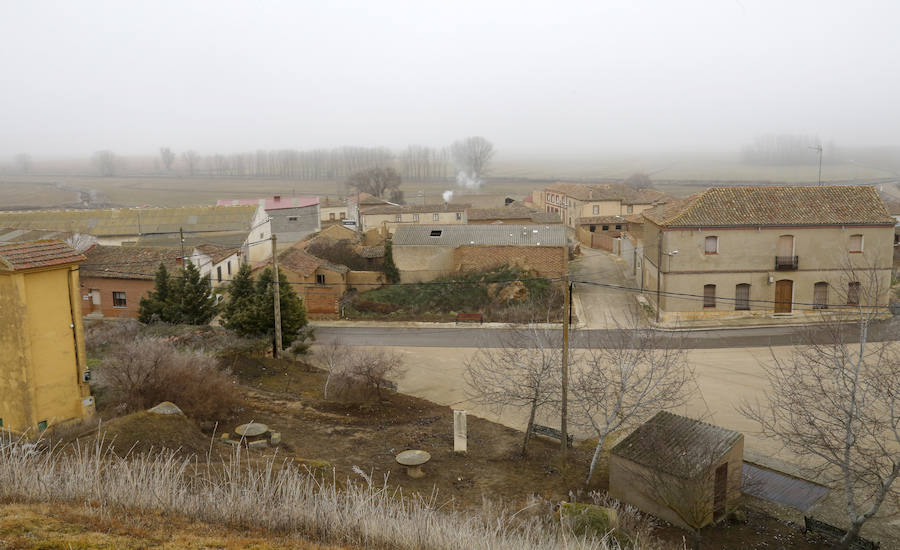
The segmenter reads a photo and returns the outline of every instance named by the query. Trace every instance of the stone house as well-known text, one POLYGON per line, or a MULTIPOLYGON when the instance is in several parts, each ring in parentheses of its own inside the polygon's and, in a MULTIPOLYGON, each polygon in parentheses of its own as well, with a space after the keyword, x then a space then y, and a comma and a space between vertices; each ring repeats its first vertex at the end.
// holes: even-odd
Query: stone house
POLYGON ((272 197, 253 199, 227 200, 218 200, 217 206, 257 205, 263 208, 270 219, 272 232, 276 234, 279 242, 286 244, 300 241, 308 235, 321 230, 320 207, 319 198, 314 196, 284 197, 278 194, 272 197))
POLYGON ((558 213, 539 211, 522 206, 509 206, 494 208, 469 208, 466 213, 467 223, 472 225, 483 224, 517 224, 521 225, 534 224, 558 224, 562 222, 558 213))
POLYGON ((323 227, 333 224, 337 224, 348 218, 348 203, 346 199, 336 199, 327 197, 322 201, 320 201, 320 225, 323 227))
POLYGON ((241 261, 241 251, 237 248, 212 244, 202 244, 193 248, 191 255, 187 259, 197 268, 202 276, 208 278, 213 289, 227 284, 231 279, 233 274, 239 269, 241 261))
POLYGON ((63 242, 55 241, 37 241, 0 245, 0 371, 0 429, 19 433, 41 431, 52 425, 93 416, 95 407, 87 381, 90 377, 86 362, 78 266, 85 258, 63 242))
MULTIPOLYGON (((335 314, 339 312, 339 301, 347 289, 347 274, 349 270, 346 266, 334 264, 307 253, 299 243, 298 243, 278 253, 279 272, 284 274, 288 282, 302 299, 308 313, 313 314, 335 314)), ((253 272, 255 278, 263 270, 271 266, 269 262, 254 265, 253 272)))
POLYGON ((496 225, 404 225, 398 226, 392 240, 394 261, 400 273, 402 282, 421 282, 456 273, 479 271, 506 265, 517 267, 544 277, 557 278, 568 274, 568 246, 565 227, 561 224, 551 225, 496 225))
POLYGON ((671 199, 663 193, 650 189, 636 190, 622 184, 611 183, 607 184, 585 184, 555 183, 532 193, 533 206, 541 211, 558 213, 565 224, 575 229, 579 218, 593 216, 622 216, 639 213, 671 199))
POLYGON ((80 267, 80 293, 82 304, 80 309, 87 318, 138 318, 140 299, 147 296, 154 287, 154 276, 160 264, 164 264, 171 275, 177 274, 181 268, 181 247, 113 246, 96 245, 84 252, 85 261, 80 267))
POLYGON ((467 218, 466 211, 469 205, 461 205, 442 203, 441 204, 419 205, 388 205, 371 207, 361 211, 362 225, 362 230, 381 229, 388 234, 393 234, 398 227, 409 225, 429 226, 434 225, 467 224, 467 218))
POLYGON ((661 411, 610 449, 609 468, 609 495, 618 500, 634 505, 642 511, 684 528, 695 529, 720 519, 737 506, 741 496, 744 438, 740 433, 667 412, 661 411))
POLYGON ((633 225, 640 233, 638 248, 642 253, 641 288, 649 302, 659 305, 658 320, 665 324, 752 317, 798 322, 860 306, 886 306, 890 279, 894 222, 874 188, 866 186, 762 186, 711 188, 687 198, 642 212, 643 223, 633 225), (879 279, 861 292, 860 274, 875 276, 879 279))

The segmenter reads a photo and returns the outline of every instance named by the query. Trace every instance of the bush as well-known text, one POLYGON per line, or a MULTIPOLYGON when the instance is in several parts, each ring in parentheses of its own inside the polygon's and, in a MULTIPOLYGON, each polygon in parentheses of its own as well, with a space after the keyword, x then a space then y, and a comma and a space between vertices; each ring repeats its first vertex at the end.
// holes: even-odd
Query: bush
POLYGON ((84 325, 86 352, 92 355, 100 354, 113 344, 117 346, 134 340, 141 331, 141 324, 137 321, 132 319, 122 320, 85 320, 84 325))
POLYGON ((97 373, 97 385, 102 388, 106 406, 123 413, 147 409, 163 401, 170 401, 178 405, 188 416, 200 420, 219 420, 229 417, 242 404, 232 376, 218 369, 216 359, 196 351, 180 351, 170 342, 154 338, 140 337, 131 342, 119 345, 108 353, 97 373))
POLYGON ((397 386, 390 380, 404 374, 402 355, 380 350, 354 349, 342 355, 339 362, 331 368, 326 383, 329 387, 328 395, 332 395, 343 401, 353 402, 366 401, 381 397, 384 389, 388 388, 392 389, 397 386))

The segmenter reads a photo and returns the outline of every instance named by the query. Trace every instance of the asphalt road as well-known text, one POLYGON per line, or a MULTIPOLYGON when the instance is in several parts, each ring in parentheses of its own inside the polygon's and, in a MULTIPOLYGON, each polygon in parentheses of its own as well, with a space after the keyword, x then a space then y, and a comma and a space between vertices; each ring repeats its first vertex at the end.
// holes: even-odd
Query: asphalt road
MULTIPOLYGON (((338 340, 347 345, 360 346, 436 347, 453 348, 498 347, 503 340, 503 336, 515 329, 502 328, 454 327, 441 328, 395 327, 318 327, 315 332, 317 344, 327 344, 338 340)), ((701 349, 778 346, 796 344, 801 338, 803 329, 796 327, 757 327, 753 328, 699 330, 674 333, 664 332, 665 337, 674 340, 681 337, 684 347, 701 349)), ((592 342, 599 342, 615 335, 616 330, 571 330, 570 335, 570 345, 574 348, 583 348, 592 342)), ((900 319, 875 323, 870 327, 868 337, 869 341, 900 340, 900 319)), ((855 330, 849 330, 850 338, 857 335, 855 330)))

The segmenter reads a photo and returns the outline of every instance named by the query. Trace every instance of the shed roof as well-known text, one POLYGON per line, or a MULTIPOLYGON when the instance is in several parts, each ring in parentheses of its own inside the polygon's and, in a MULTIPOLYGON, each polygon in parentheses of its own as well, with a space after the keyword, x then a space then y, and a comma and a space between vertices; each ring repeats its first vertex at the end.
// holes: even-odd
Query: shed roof
POLYGON ((82 261, 86 258, 77 252, 64 242, 51 240, 44 240, 0 245, 0 271, 20 271, 38 268, 77 263, 82 261))
POLYGON ((637 190, 623 184, 616 183, 600 184, 579 184, 558 182, 547 186, 547 190, 554 191, 583 202, 620 200, 623 204, 651 204, 671 200, 666 194, 652 189, 643 189, 637 190))
POLYGON ((323 269, 340 273, 346 273, 350 269, 343 265, 335 264, 312 255, 305 251, 301 243, 297 243, 279 254, 278 259, 279 265, 307 277, 311 275, 318 269, 323 269))
POLYGON ((561 224, 549 225, 530 225, 504 224, 502 225, 401 225, 397 227, 392 240, 393 246, 462 246, 467 245, 500 246, 508 245, 519 246, 567 246, 566 229, 561 224))
POLYGON ((258 206, 211 206, 207 205, 165 208, 142 208, 66 210, 12 211, 0 212, 0 226, 24 229, 38 229, 77 232, 98 236, 142 235, 164 233, 177 234, 182 227, 185 233, 225 231, 239 231, 245 234, 249 231, 258 206))
POLYGON ((296 208, 300 208, 312 206, 319 204, 319 198, 315 196, 285 197, 276 194, 276 196, 256 199, 221 199, 217 201, 217 206, 257 205, 262 207, 267 211, 296 208))
POLYGON ((656 415, 636 429, 612 448, 609 453, 661 472, 685 478, 692 478, 708 469, 713 461, 725 455, 744 436, 738 432, 660 410, 656 415))
POLYGON ((111 246, 96 245, 85 251, 86 262, 80 266, 80 273, 82 277, 89 277, 136 280, 152 280, 161 262, 170 272, 181 269, 177 259, 181 257, 181 247, 111 246))
POLYGON ((843 225, 893 225, 894 221, 873 186, 768 186, 736 187, 714 187, 686 198, 645 211, 641 214, 654 223, 664 227, 788 226, 843 225))
POLYGON ((467 220, 472 221, 499 220, 522 219, 528 219, 537 224, 545 223, 561 223, 561 218, 557 213, 553 213, 537 211, 526 207, 516 206, 505 206, 507 207, 489 208, 470 208, 467 213, 467 220))

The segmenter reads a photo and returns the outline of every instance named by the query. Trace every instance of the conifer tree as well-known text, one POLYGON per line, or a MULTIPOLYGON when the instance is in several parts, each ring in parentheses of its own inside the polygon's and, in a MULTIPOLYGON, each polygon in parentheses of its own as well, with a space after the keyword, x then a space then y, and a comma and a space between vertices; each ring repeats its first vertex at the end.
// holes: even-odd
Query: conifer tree
POLYGON ((261 328, 257 313, 260 307, 258 303, 259 299, 256 293, 250 264, 242 264, 227 288, 228 300, 224 306, 222 318, 223 326, 244 336, 253 336, 258 334, 261 328))
POLYGON ((154 289, 148 293, 147 297, 142 297, 140 301, 139 312, 139 321, 143 323, 160 322, 169 322, 164 318, 164 308, 170 292, 171 278, 164 264, 160 263, 154 278, 155 282, 154 289))
POLYGON ((195 325, 207 324, 214 317, 216 312, 215 299, 212 295, 209 279, 202 277, 198 269, 191 262, 185 262, 185 265, 178 276, 174 277, 169 288, 169 294, 165 305, 163 317, 167 322, 195 325))
MULTIPOLYGON (((279 275, 279 287, 282 334, 282 341, 284 348, 289 347, 297 338, 303 340, 308 336, 302 332, 307 325, 306 310, 292 285, 286 279, 285 275, 282 271, 279 275)), ((274 274, 270 268, 266 268, 260 275, 256 283, 256 293, 258 297, 260 330, 258 334, 274 335, 274 274)))

